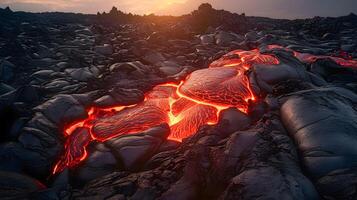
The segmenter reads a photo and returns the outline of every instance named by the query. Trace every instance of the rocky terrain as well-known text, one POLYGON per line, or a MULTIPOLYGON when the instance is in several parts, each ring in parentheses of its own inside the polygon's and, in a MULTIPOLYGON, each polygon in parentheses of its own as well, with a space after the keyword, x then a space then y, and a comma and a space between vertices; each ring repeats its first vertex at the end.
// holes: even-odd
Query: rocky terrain
POLYGON ((301 20, 283 20, 253 17, 213 9, 210 5, 204 4, 188 15, 177 17, 139 16, 126 14, 114 9, 110 12, 93 15, 54 13, 36 14, 10 11, 9 7, 0 11, 0 199, 206 199, 357 199, 357 26, 357 16, 353 14, 336 18, 316 18, 301 20), (63 154, 65 147, 64 127, 75 121, 86 119, 88 113, 87 109, 93 106, 104 108, 121 105, 128 105, 143 101, 145 94, 158 84, 181 81, 192 72, 206 68, 213 62, 229 52, 238 49, 249 51, 257 49, 262 53, 276 56, 281 63, 275 66, 255 65, 245 73, 258 100, 250 103, 247 113, 232 108, 222 111, 217 124, 204 125, 192 136, 180 142, 167 139, 171 129, 165 124, 151 128, 146 131, 113 138, 104 142, 93 142, 89 145, 87 158, 77 166, 53 175, 54 165, 63 154), (320 56, 313 59, 304 59, 304 53, 320 56), (278 45, 282 47, 272 49, 270 45, 278 45))

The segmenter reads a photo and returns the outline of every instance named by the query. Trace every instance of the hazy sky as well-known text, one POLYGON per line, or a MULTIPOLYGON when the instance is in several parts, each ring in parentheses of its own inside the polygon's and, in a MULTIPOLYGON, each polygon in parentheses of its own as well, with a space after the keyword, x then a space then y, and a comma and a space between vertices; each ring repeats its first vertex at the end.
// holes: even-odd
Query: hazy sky
POLYGON ((223 9, 239 13, 244 12, 250 16, 264 16, 278 18, 303 18, 317 16, 335 16, 346 15, 352 12, 357 13, 357 0, 0 0, 0 7, 9 6, 14 10, 22 10, 34 12, 53 11, 78 12, 87 13, 95 13, 98 11, 108 11, 113 5, 126 12, 130 12, 140 14, 148 14, 152 13, 161 14, 169 14, 176 15, 188 13, 197 7, 200 3, 205 2, 211 3, 216 9, 223 9))

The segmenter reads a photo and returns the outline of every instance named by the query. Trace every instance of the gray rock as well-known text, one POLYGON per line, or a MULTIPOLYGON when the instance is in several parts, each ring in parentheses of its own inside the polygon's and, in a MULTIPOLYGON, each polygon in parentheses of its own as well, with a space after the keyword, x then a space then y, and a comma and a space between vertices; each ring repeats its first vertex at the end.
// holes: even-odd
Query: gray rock
POLYGON ((158 150, 163 140, 167 137, 169 133, 169 129, 167 125, 163 126, 160 126, 150 129, 142 134, 138 135, 130 135, 118 138, 113 139, 106 142, 106 144, 113 152, 116 157, 121 160, 124 166, 123 167, 127 170, 135 170, 143 166, 143 164, 151 158, 151 156, 155 154, 158 150))
POLYGON ((323 60, 319 60, 311 64, 310 71, 317 76, 319 76, 325 79, 325 80, 332 75, 333 75, 333 72, 340 71, 344 69, 336 63, 330 60, 325 60, 325 59, 323 60))
POLYGON ((41 105, 37 107, 36 106, 36 110, 42 113, 52 122, 58 125, 62 125, 69 122, 76 120, 83 119, 87 117, 87 113, 84 107, 79 103, 77 99, 76 99, 70 95, 57 95, 57 96, 47 101, 41 105))
POLYGON ((50 79, 55 72, 56 71, 50 70, 41 70, 39 71, 38 71, 32 74, 31 77, 35 78, 36 79, 41 81, 50 79))
POLYGON ((337 37, 335 34, 331 33, 325 33, 322 37, 321 39, 326 40, 330 40, 338 38, 337 37))
POLYGON ((172 40, 168 40, 168 43, 174 47, 175 48, 181 49, 185 48, 189 48, 192 44, 191 42, 187 40, 174 39, 172 40))
POLYGON ((143 64, 139 61, 134 61, 134 62, 116 63, 110 66, 110 68, 109 68, 112 73, 114 72, 118 72, 123 73, 126 75, 131 75, 136 77, 139 78, 144 76, 147 75, 148 71, 149 71, 147 66, 143 64))
POLYGON ((24 148, 20 143, 5 143, 0 146, 0 169, 6 171, 19 172, 26 171, 31 176, 44 178, 42 177, 48 176, 51 165, 53 161, 52 158, 46 157, 47 149, 42 147, 38 152, 30 150, 24 148))
POLYGON ((105 108, 108 107, 118 105, 117 101, 110 95, 105 95, 101 97, 94 101, 94 105, 96 105, 96 106, 105 108))
POLYGON ((69 169, 65 169, 61 172, 55 177, 51 185, 51 189, 59 196, 62 194, 60 193, 65 193, 66 191, 69 187, 69 169))
POLYGON ((243 172, 237 176, 233 178, 231 183, 228 187, 226 191, 228 194, 224 195, 224 199, 258 199, 262 197, 269 199, 315 199, 319 199, 319 198, 314 191, 305 191, 304 192, 305 188, 312 187, 311 183, 306 182, 307 186, 303 185, 304 181, 298 186, 294 179, 297 179, 297 177, 292 175, 285 175, 277 169, 272 167, 263 167, 265 168, 248 169, 243 172), (246 194, 243 197, 238 195, 240 193, 246 194), (237 196, 232 195, 235 191, 237 196), (281 185, 282 182, 285 182, 284 186, 281 185), (311 193, 315 193, 315 195, 311 195, 311 193), (289 191, 291 192, 284 192, 289 191))
POLYGON ((59 198, 59 197, 53 189, 47 189, 43 190, 33 193, 31 196, 32 199, 41 200, 58 200, 59 198))
POLYGON ((234 35, 230 33, 222 31, 221 31, 215 35, 216 40, 216 44, 220 46, 226 46, 230 44, 230 42, 234 41, 236 39, 234 35))
POLYGON ((23 148, 21 147, 19 143, 10 142, 8 143, 4 143, 0 145, 0 171, 18 172, 21 173, 23 169, 23 163, 22 161, 17 155, 18 152, 22 153, 23 148))
POLYGON ((238 169, 238 174, 230 180, 230 184, 220 196, 221 199, 254 199, 262 197, 266 197, 270 199, 320 199, 312 183, 302 174, 297 162, 297 156, 294 150, 293 144, 285 134, 283 129, 279 123, 271 122, 265 122, 269 126, 264 128, 265 133, 260 133, 256 130, 250 130, 236 133, 232 135, 226 145, 223 156, 223 160, 218 161, 218 166, 216 166, 217 174, 215 176, 224 177, 224 173, 219 170, 229 171, 233 169, 238 169), (269 134, 271 139, 265 138, 263 134, 269 134), (276 152, 273 154, 266 153, 272 150, 276 152), (273 129, 274 131, 269 131, 266 129, 273 129))
POLYGON ((288 96, 281 108, 281 113, 284 124, 297 145, 303 162, 304 167, 313 180, 316 180, 315 184, 323 196, 327 198, 332 198, 353 199, 357 197, 357 193, 354 189, 357 178, 349 175, 352 173, 356 174, 356 164, 357 150, 356 146, 357 138, 357 114, 356 109, 357 95, 350 91, 342 88, 333 87, 331 88, 325 88, 308 90, 295 93, 288 96), (351 178, 347 182, 341 179, 343 176, 351 178), (345 193, 347 189, 352 192, 345 193))
POLYGON ((0 60, 0 80, 6 82, 12 80, 15 74, 14 69, 15 71, 15 65, 6 60, 0 60))
POLYGON ((58 129, 60 127, 58 127, 52 122, 48 119, 40 112, 36 112, 30 121, 28 121, 27 126, 33 128, 40 130, 41 130, 44 132, 52 134, 57 135, 58 129))
POLYGON ((40 58, 47 58, 53 56, 53 52, 47 47, 44 45, 39 45, 37 50, 36 53, 39 57, 40 58))
POLYGON ((159 150, 158 151, 158 152, 162 152, 169 151, 176 149, 180 146, 181 143, 173 140, 166 140, 168 141, 164 141, 161 145, 159 150))
POLYGON ((146 53, 143 58, 144 61, 149 63, 150 64, 155 65, 156 63, 164 61, 165 59, 161 53, 154 51, 150 51, 146 53))
POLYGON ((66 69, 65 72, 69 74, 73 79, 80 81, 88 81, 95 78, 91 71, 87 67, 85 68, 81 68, 75 69, 77 68, 71 69, 66 69))
POLYGON ((115 195, 109 198, 106 199, 108 200, 126 200, 125 195, 120 194, 116 194, 118 195, 115 195))
POLYGON ((38 88, 33 86, 34 85, 29 85, 25 86, 22 86, 13 91, 6 94, 7 96, 12 98, 13 100, 13 101, 29 103, 33 103, 39 101, 40 99, 39 89, 38 88))
POLYGON ((220 132, 218 127, 207 127, 200 129, 196 135, 184 141, 179 149, 158 153, 150 160, 142 172, 123 174, 125 173, 116 172, 101 178, 91 181, 80 196, 96 195, 104 198, 103 194, 123 195, 127 198, 172 199, 249 199, 268 196, 272 199, 320 199, 314 187, 308 179, 301 173, 296 152, 293 143, 286 134, 284 128, 277 118, 272 119, 272 116, 266 116, 266 121, 258 123, 256 128, 248 131, 242 131, 234 133, 227 138, 220 132))
POLYGON ((93 76, 98 77, 99 76, 101 72, 101 68, 98 66, 92 66, 88 68, 89 72, 93 74, 93 76))
POLYGON ((63 136, 57 136, 53 133, 47 133, 41 130, 35 128, 29 127, 25 127, 20 135, 18 139, 20 143, 24 149, 22 154, 16 154, 24 163, 27 169, 30 169, 33 174, 40 176, 45 174, 49 172, 50 168, 48 168, 61 151, 64 145, 57 139, 63 136), (43 170, 43 167, 46 167, 46 170, 43 170))
POLYGON ((276 84, 276 83, 290 79, 297 79, 308 80, 307 75, 305 70, 301 68, 296 69, 296 68, 289 65, 269 65, 271 66, 263 65, 258 65, 254 67, 254 71, 257 77, 261 80, 270 85, 276 84))
POLYGON ((178 73, 182 70, 181 66, 175 62, 171 61, 163 61, 156 65, 160 66, 159 70, 165 74, 165 75, 170 76, 174 75, 178 73))
POLYGON ((55 147, 58 141, 52 136, 40 130, 34 128, 24 127, 23 132, 20 136, 18 140, 25 148, 34 150, 35 151, 41 151, 43 147, 44 148, 48 148, 55 147))
POLYGON ((0 171, 0 195, 2 199, 32 199, 32 197, 33 193, 37 192, 46 188, 41 182, 25 175, 20 174, 16 173, 0 171))
POLYGON ((26 121, 27 123, 27 118, 22 117, 17 119, 16 120, 13 124, 12 123, 11 129, 10 129, 8 134, 9 138, 14 140, 18 138, 18 137, 21 132, 21 131, 25 125, 26 121))
POLYGON ((306 70, 302 64, 297 60, 289 55, 284 53, 278 55, 281 59, 281 63, 277 65, 254 65, 252 69, 253 74, 250 75, 250 81, 253 89, 257 94, 261 90, 270 93, 272 92, 272 86, 282 81, 285 81, 290 79, 299 80, 310 82, 310 78, 306 70), (258 86, 258 88, 255 87, 258 86))
POLYGON ((99 46, 94 47, 94 51, 99 54, 107 56, 111 55, 113 52, 113 48, 112 46, 108 44, 103 44, 105 45, 99 46))
POLYGON ((31 66, 41 68, 46 68, 59 62, 59 61, 52 58, 44 58, 40 59, 34 59, 30 61, 29 66, 31 66))
POLYGON ((177 56, 174 60, 180 65, 184 65, 188 59, 187 58, 186 56, 180 55, 181 56, 177 56))
POLYGON ((89 153, 88 157, 83 165, 82 165, 77 169, 75 169, 76 173, 75 172, 75 177, 76 181, 82 184, 86 183, 92 180, 111 173, 118 169, 118 165, 116 160, 114 156, 111 152, 107 151, 95 151, 89 153))
POLYGON ((274 97, 275 96, 268 94, 270 95, 267 95, 265 99, 264 100, 264 101, 270 110, 275 110, 280 109, 280 107, 279 103, 278 98, 274 97))
POLYGON ((327 82, 321 77, 315 74, 308 72, 309 78, 310 76, 311 83, 315 85, 320 87, 322 86, 326 86, 327 84, 327 82))
POLYGON ((242 112, 235 108, 228 108, 230 109, 223 110, 220 115, 219 122, 218 121, 219 124, 226 123, 228 123, 224 125, 225 129, 224 131, 225 131, 228 133, 232 133, 236 131, 244 130, 250 126, 251 120, 246 114, 242 112))
POLYGON ((180 65, 173 61, 162 61, 164 62, 160 62, 156 65, 162 67, 166 67, 179 68, 180 66, 180 65))
POLYGON ((245 38, 248 40, 253 41, 257 40, 259 38, 258 34, 254 31, 250 31, 252 32, 249 32, 245 34, 245 38))
POLYGON ((139 90, 133 89, 128 89, 116 87, 109 91, 109 95, 105 95, 101 97, 94 101, 94 105, 101 107, 107 107, 112 106, 119 105, 123 106, 132 105, 142 102, 145 98, 144 93, 139 90))
POLYGON ((44 86, 45 89, 49 91, 54 92, 66 91, 67 87, 70 86, 74 86, 69 83, 69 82, 65 80, 57 79, 58 80, 54 80, 48 83, 44 86))
POLYGON ((201 43, 204 45, 210 45, 215 43, 215 39, 213 34, 207 34, 209 35, 204 35, 200 36, 201 43))
POLYGON ((85 28, 85 29, 76 30, 75 33, 80 34, 86 35, 89 36, 93 35, 93 34, 89 28, 85 28))
POLYGON ((144 101, 145 96, 143 92, 141 90, 133 89, 128 89, 117 87, 115 87, 109 91, 110 94, 115 100, 119 105, 131 105, 139 103, 143 101, 144 101))
POLYGON ((67 62, 60 62, 55 65, 60 69, 65 69, 69 67, 71 65, 67 62))
POLYGON ((14 91, 15 89, 9 85, 8 85, 4 83, 0 83, 0 95, 10 92, 14 91))
POLYGON ((352 52, 355 51, 356 47, 356 45, 352 44, 344 44, 346 45, 341 45, 341 50, 348 52, 352 52))
POLYGON ((159 68, 161 72, 168 76, 172 76, 180 72, 182 69, 178 67, 174 67, 164 66, 165 67, 161 67, 159 68))

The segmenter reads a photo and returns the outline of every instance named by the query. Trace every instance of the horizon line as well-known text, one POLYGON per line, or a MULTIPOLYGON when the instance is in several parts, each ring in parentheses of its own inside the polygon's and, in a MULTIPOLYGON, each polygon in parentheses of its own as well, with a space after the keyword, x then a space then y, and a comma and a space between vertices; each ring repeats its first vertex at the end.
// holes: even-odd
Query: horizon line
MULTIPOLYGON (((20 12, 36 14, 55 13, 73 14, 92 15, 96 15, 99 13, 103 14, 104 13, 109 13, 111 9, 106 11, 86 12, 81 12, 53 10, 41 11, 36 11, 16 9, 11 8, 11 6, 6 6, 4 7, 0 7, 0 9, 4 9, 9 8, 11 11, 16 12, 20 12)), ((320 16, 319 15, 313 16, 302 17, 292 18, 287 17, 283 18, 279 18, 267 16, 264 16, 250 15, 245 12, 239 13, 236 12, 223 9, 218 9, 213 7, 213 9, 218 10, 223 10, 231 13, 238 14, 242 14, 244 13, 246 17, 256 17, 273 19, 290 20, 295 20, 310 19, 318 17, 327 18, 335 18, 347 16, 352 15, 356 15, 356 13, 352 12, 346 12, 346 14, 340 15, 320 16)), ((124 13, 125 14, 132 14, 138 16, 145 16, 154 15, 160 17, 178 17, 188 15, 190 14, 197 9, 193 9, 193 10, 187 13, 183 14, 176 14, 178 15, 172 14, 161 14, 153 12, 154 13, 142 14, 138 14, 133 12, 129 12, 118 9, 118 11, 120 11, 124 13)), ((113 5, 112 8, 117 7, 113 5)))

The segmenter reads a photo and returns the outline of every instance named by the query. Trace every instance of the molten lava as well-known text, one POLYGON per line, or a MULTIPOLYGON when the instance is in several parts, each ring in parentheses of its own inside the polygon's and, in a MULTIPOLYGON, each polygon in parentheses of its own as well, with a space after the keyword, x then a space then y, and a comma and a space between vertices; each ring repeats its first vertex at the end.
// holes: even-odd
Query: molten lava
POLYGON ((269 50, 280 49, 291 52, 295 55, 294 56, 302 62, 307 63, 312 63, 319 59, 330 59, 337 63, 338 64, 345 67, 356 68, 357 68, 357 62, 356 60, 352 60, 352 58, 350 55, 346 55, 346 52, 340 52, 344 58, 329 56, 318 56, 307 53, 302 53, 277 45, 268 45, 268 48, 269 50))
MULTIPOLYGON (((254 64, 278 65, 279 61, 275 56, 262 54, 258 50, 246 51, 237 50, 226 55, 211 64, 209 68, 195 71, 179 84, 175 84, 169 83, 156 86, 153 90, 147 93, 144 101, 138 104, 129 106, 119 106, 104 109, 93 107, 88 110, 88 117, 81 121, 76 122, 65 128, 64 132, 66 137, 65 149, 65 153, 54 167, 53 173, 57 173, 68 167, 72 167, 77 165, 87 157, 86 148, 91 141, 97 141, 102 142, 121 135, 136 133, 144 131, 150 128, 161 124, 166 123, 170 126, 171 132, 169 139, 181 141, 184 138, 188 137, 196 132, 200 126, 207 124, 216 124, 221 111, 230 107, 234 107, 246 113, 248 106, 248 101, 256 98, 251 91, 248 78, 245 74, 254 64)), ((295 53, 297 57, 303 61, 308 61, 319 58, 311 55, 295 53)), ((355 63, 336 58, 335 61, 345 66, 352 65, 357 66, 355 63)), ((269 48, 284 48, 277 46, 272 46, 269 48)))

